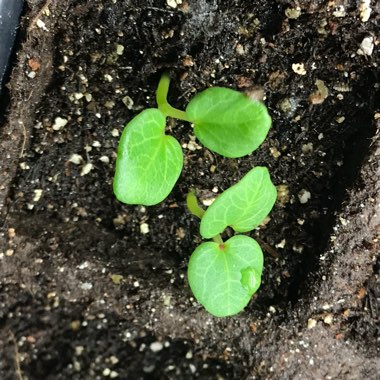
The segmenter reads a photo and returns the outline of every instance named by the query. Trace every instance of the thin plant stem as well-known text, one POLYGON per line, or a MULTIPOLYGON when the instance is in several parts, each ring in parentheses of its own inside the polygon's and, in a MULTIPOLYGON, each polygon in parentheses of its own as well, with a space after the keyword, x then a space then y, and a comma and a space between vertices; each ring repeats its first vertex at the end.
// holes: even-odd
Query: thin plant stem
MULTIPOLYGON (((205 212, 205 210, 199 206, 197 198, 195 194, 195 190, 191 189, 187 195, 186 200, 187 206, 191 214, 198 217, 201 220, 205 212)), ((222 239, 220 233, 212 238, 213 241, 221 246, 223 246, 224 243, 222 239)))
POLYGON ((191 214, 198 217, 201 220, 205 212, 205 210, 199 206, 197 198, 195 194, 195 190, 193 189, 191 189, 187 195, 186 200, 187 206, 191 214))
POLYGON ((167 98, 170 82, 170 77, 168 73, 163 73, 161 77, 157 88, 156 95, 156 99, 159 110, 165 114, 166 116, 186 121, 191 122, 187 116, 186 112, 177 109, 173 107, 168 103, 167 98))
POLYGON ((220 247, 223 247, 224 250, 224 243, 222 239, 220 234, 219 234, 215 236, 211 239, 216 243, 219 244, 220 247))

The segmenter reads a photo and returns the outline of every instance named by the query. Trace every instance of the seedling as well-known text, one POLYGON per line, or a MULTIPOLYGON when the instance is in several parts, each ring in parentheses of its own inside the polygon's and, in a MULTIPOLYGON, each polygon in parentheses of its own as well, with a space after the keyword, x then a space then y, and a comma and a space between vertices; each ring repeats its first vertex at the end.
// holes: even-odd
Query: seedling
POLYGON ((263 254, 258 242, 246 235, 236 235, 224 242, 220 235, 226 227, 230 227, 237 232, 248 232, 258 226, 269 213, 275 202, 277 194, 276 188, 271 181, 268 170, 264 167, 255 167, 244 176, 242 180, 221 194, 206 211, 199 207, 194 190, 187 195, 187 204, 191 213, 201 219, 200 232, 203 238, 208 239, 212 238, 214 242, 206 242, 197 247, 190 257, 188 268, 188 278, 190 286, 195 297, 205 308, 211 314, 218 317, 225 317, 239 313, 248 303, 260 286, 263 267, 263 254))
MULTIPOLYGON (((144 110, 128 123, 122 134, 119 145, 114 182, 114 192, 119 200, 128 204, 154 205, 165 199, 171 191, 179 177, 183 166, 183 155, 179 142, 173 137, 165 134, 166 118, 169 117, 193 123, 195 135, 207 148, 226 157, 235 158, 244 156, 253 152, 265 139, 271 124, 271 119, 264 105, 234 90, 218 87, 206 89, 195 96, 189 103, 185 111, 176 109, 168 103, 167 98, 170 81, 168 74, 164 74, 159 83, 156 94, 158 108, 152 108, 144 110)), ((267 169, 263 167, 255 167, 241 181, 222 193, 206 211, 199 206, 194 191, 190 192, 187 197, 189 211, 201 219, 200 230, 202 237, 214 241, 202 243, 192 254, 189 262, 188 273, 189 284, 197 300, 212 314, 219 317, 234 315, 243 309, 260 286, 263 267, 263 255, 260 246, 254 239, 244 235, 236 235, 224 242, 221 235, 228 226, 238 233, 248 232, 258 226, 273 207, 276 197, 276 189, 272 183, 267 169)))
POLYGON ((152 108, 143 111, 128 123, 122 134, 118 149, 114 182, 114 191, 119 201, 130 204, 154 205, 164 200, 172 190, 180 175, 183 165, 183 157, 180 145, 174 137, 165 134, 166 118, 171 117, 192 123, 194 127, 194 133, 201 143, 209 149, 226 157, 235 158, 244 156, 251 153, 258 148, 265 138, 271 125, 271 119, 264 104, 252 100, 244 94, 227 88, 216 87, 207 89, 197 94, 189 103, 185 111, 179 110, 171 106, 167 101, 170 79, 167 74, 163 74, 159 83, 156 94, 158 109, 152 108))

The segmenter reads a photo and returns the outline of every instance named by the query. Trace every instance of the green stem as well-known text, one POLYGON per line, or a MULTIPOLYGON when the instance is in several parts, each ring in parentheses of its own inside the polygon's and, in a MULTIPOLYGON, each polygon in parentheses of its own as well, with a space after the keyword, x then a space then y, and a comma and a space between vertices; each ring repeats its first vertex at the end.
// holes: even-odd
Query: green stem
POLYGON ((195 194, 195 190, 193 189, 191 189, 187 195, 186 200, 187 206, 191 214, 192 214, 196 216, 201 219, 202 219, 203 216, 205 212, 205 210, 199 206, 197 198, 195 194))
POLYGON ((217 235, 212 238, 213 241, 221 246, 225 243, 223 241, 220 234, 217 235))
MULTIPOLYGON (((205 212, 205 210, 199 206, 197 198, 195 194, 195 190, 191 189, 187 195, 186 200, 187 206, 191 214, 192 214, 196 216, 201 219, 202 219, 203 216, 205 212)), ((220 233, 212 238, 212 240, 221 246, 223 246, 224 243, 222 239, 220 233)))
POLYGON ((165 114, 166 116, 186 121, 191 122, 187 116, 186 112, 177 109, 173 107, 168 103, 167 99, 168 89, 169 91, 170 78, 169 74, 165 72, 162 75, 159 82, 156 93, 156 99, 158 106, 159 110, 165 114))

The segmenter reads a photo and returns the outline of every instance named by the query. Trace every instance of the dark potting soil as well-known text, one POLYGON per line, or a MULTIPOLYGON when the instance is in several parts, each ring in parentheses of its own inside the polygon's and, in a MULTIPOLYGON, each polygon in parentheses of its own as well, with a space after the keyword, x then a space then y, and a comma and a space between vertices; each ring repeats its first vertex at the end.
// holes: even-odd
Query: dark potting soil
POLYGON ((0 193, 2 235, 0 241, 0 379, 224 379, 375 379, 379 372, 379 265, 376 261, 378 251, 380 186, 378 125, 379 118, 378 41, 375 34, 380 12, 374 4, 368 21, 356 1, 301 1, 266 1, 253 5, 252 1, 144 1, 49 1, 30 0, 21 25, 26 37, 18 52, 18 61, 9 84, 11 99, 6 122, 1 126, 0 193), (168 129, 183 145, 185 166, 182 174, 170 197, 155 207, 127 206, 116 201, 111 189, 117 143, 126 122, 144 108, 155 107, 155 89, 162 71, 170 71, 172 79, 168 100, 182 110, 195 93, 210 86, 223 86, 246 91, 261 86, 274 123, 266 141, 252 155, 238 159, 225 159, 197 144, 189 124, 170 120, 168 129), (255 165, 267 166, 279 191, 279 199, 266 223, 249 235, 259 240, 265 252, 265 267, 261 287, 243 313, 230 318, 212 318, 193 298, 185 276, 189 255, 200 242, 199 222, 186 211, 185 198, 190 187, 195 187, 205 204, 237 181, 255 165))

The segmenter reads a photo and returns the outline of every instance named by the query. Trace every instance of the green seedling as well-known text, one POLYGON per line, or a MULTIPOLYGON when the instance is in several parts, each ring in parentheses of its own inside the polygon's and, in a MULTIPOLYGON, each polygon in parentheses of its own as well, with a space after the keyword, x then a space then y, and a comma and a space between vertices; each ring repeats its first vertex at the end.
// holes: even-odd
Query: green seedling
POLYGON ((255 167, 243 177, 241 181, 222 193, 206 211, 199 207, 194 190, 187 195, 187 204, 190 212, 201 219, 200 230, 202 237, 206 239, 212 238, 214 242, 206 242, 197 247, 190 257, 188 269, 188 278, 190 286, 195 297, 205 308, 211 314, 218 317, 225 317, 239 313, 248 303, 260 286, 263 267, 263 254, 258 242, 246 235, 236 235, 224 242, 220 235, 226 227, 230 227, 237 232, 247 232, 258 226, 269 213, 275 202, 277 194, 276 189, 271 181, 268 170, 264 167, 255 167))
POLYGON ((156 96, 158 108, 144 110, 128 123, 122 134, 118 149, 114 182, 114 191, 119 201, 130 204, 154 205, 164 200, 172 190, 181 173, 183 162, 183 157, 180 145, 174 138, 165 134, 166 118, 170 117, 193 123, 195 136, 209 149, 224 156, 234 158, 241 157, 251 153, 258 148, 265 138, 271 125, 271 119, 265 106, 260 102, 252 100, 244 94, 230 89, 217 87, 204 90, 195 96, 189 103, 185 111, 179 110, 171 106, 167 100, 170 79, 167 74, 163 74, 158 85, 156 96))

